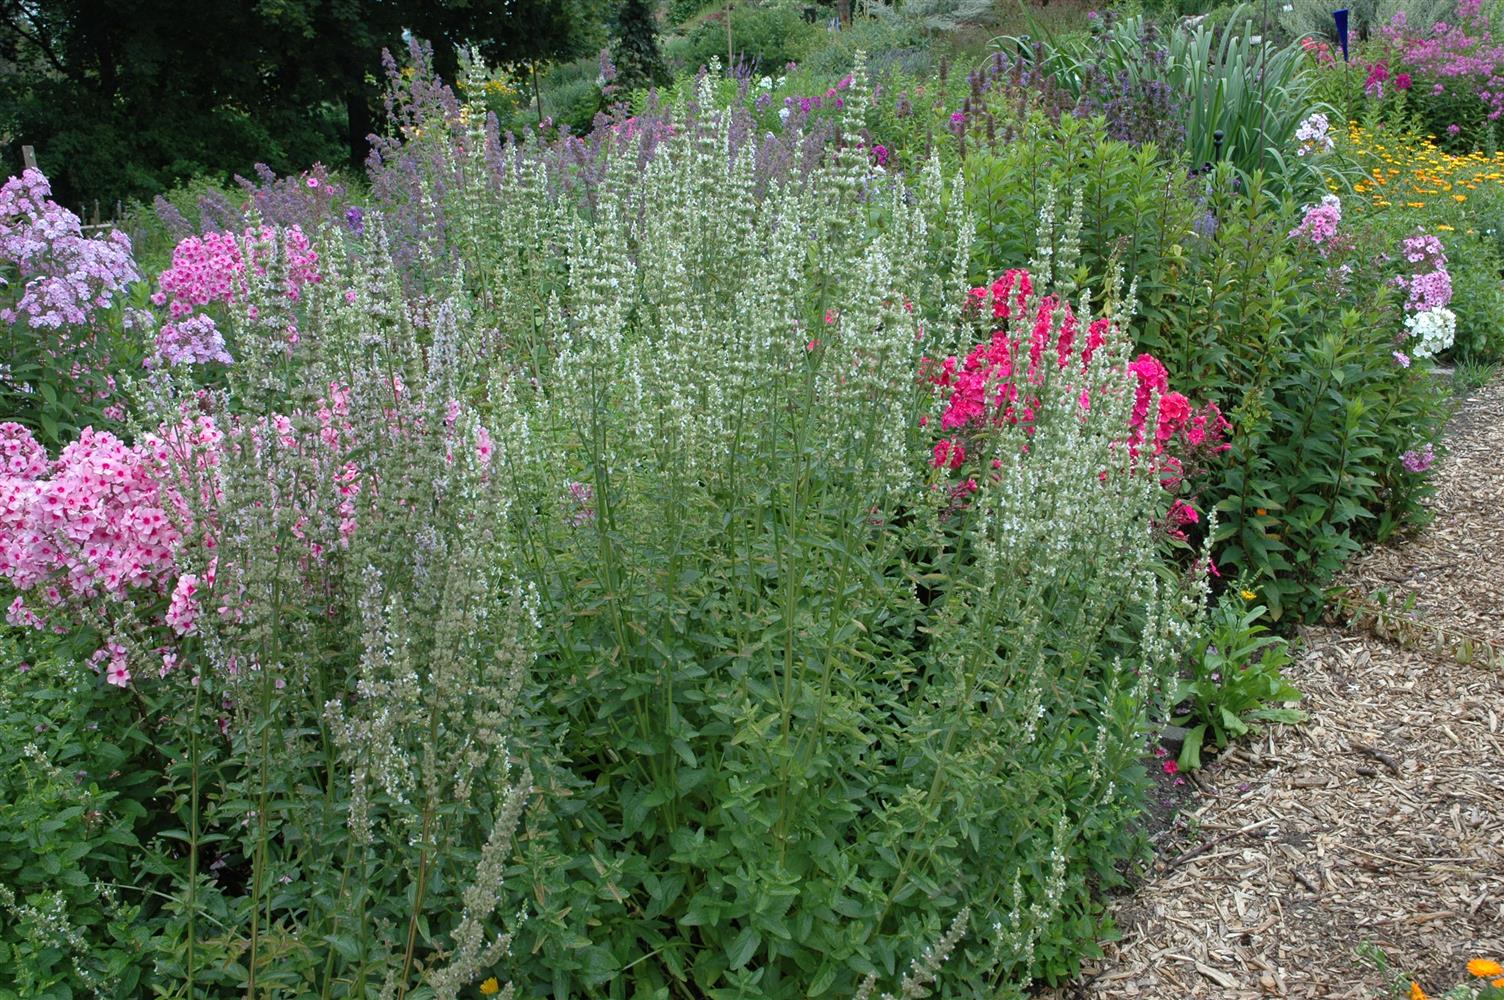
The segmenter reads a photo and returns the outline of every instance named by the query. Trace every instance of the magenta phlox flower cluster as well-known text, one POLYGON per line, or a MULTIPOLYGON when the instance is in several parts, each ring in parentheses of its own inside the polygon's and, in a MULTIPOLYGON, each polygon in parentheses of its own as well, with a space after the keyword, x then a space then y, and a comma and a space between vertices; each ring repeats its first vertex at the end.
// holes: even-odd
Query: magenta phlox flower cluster
POLYGON ((1340 199, 1336 195, 1328 194, 1318 203, 1306 207, 1305 213, 1300 224, 1288 233, 1288 238, 1308 241, 1321 250, 1324 254, 1330 252, 1336 244, 1342 218, 1340 199))
MULTIPOLYGON (((989 340, 974 347, 964 358, 923 359, 922 376, 938 390, 940 429, 946 434, 933 447, 931 462, 936 469, 963 470, 969 453, 975 453, 978 438, 999 425, 1017 425, 1031 431, 1040 401, 1036 390, 1051 367, 1066 374, 1085 371, 1113 334, 1109 320, 1102 316, 1087 324, 1084 333, 1070 306, 1049 295, 1036 297, 1029 273, 1012 269, 988 286, 971 289, 966 308, 976 318, 989 317, 997 324, 989 340)), ((1196 411, 1184 395, 1169 390, 1169 374, 1159 359, 1143 353, 1128 365, 1135 380, 1133 410, 1122 440, 1136 461, 1142 456, 1167 489, 1177 489, 1187 474, 1184 457, 1191 456, 1199 463, 1228 449, 1223 437, 1229 426, 1213 403, 1196 411), (1149 412, 1157 400, 1157 416, 1152 432, 1148 428, 1149 412)), ((1083 416, 1091 410, 1090 391, 1083 386, 1078 397, 1083 416)), ((962 499, 978 488, 975 477, 969 474, 958 495, 962 499)))
POLYGON ((1436 458, 1432 444, 1427 443, 1420 449, 1407 450, 1401 457, 1401 462, 1405 469, 1413 474, 1421 474, 1429 470, 1436 458))
POLYGON ((1439 238, 1433 235, 1422 234, 1405 238, 1402 243, 1402 254, 1409 263, 1426 263, 1436 269, 1445 269, 1447 258, 1442 244, 1439 238))
POLYGON ((1437 236, 1429 234, 1416 234, 1403 239, 1400 253, 1406 262, 1412 266, 1412 273, 1395 278, 1395 284, 1409 293, 1404 309, 1409 313, 1420 313, 1446 307, 1452 299, 1453 289, 1447 265, 1448 261, 1442 242, 1437 236))
POLYGON ((246 295, 245 275, 248 267, 257 275, 264 275, 278 237, 287 256, 288 278, 284 291, 290 301, 299 301, 304 285, 321 281, 317 254, 311 248, 307 238, 297 226, 279 231, 267 226, 245 230, 243 234, 209 233, 184 239, 174 248, 172 265, 158 277, 158 290, 152 297, 155 305, 167 305, 174 320, 190 315, 198 308, 217 303, 232 303, 246 295))
POLYGON ((136 268, 129 239, 117 230, 98 240, 84 237, 78 217, 52 200, 49 180, 36 169, 28 169, 19 177, 10 177, 0 188, 0 263, 14 268, 20 277, 13 287, 0 280, 0 323, 22 323, 36 330, 88 325, 96 310, 108 309, 140 275, 136 268))
POLYGON ((1409 292, 1406 309, 1413 312, 1420 312, 1445 306, 1451 301, 1453 291, 1449 274, 1446 270, 1438 270, 1416 275, 1405 282, 1409 292))

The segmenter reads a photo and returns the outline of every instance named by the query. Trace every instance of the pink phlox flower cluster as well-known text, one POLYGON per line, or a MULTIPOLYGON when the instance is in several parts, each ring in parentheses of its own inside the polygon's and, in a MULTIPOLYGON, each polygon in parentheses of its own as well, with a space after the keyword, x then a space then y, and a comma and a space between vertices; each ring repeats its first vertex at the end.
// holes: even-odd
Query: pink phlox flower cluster
MULTIPOLYGON (((135 596, 161 597, 174 592, 167 621, 182 634, 190 630, 195 610, 188 604, 198 580, 182 583, 178 561, 187 533, 196 536, 190 505, 178 489, 192 478, 192 466, 207 470, 217 464, 222 438, 210 417, 185 418, 179 425, 164 427, 132 447, 107 432, 88 427, 51 462, 37 461, 40 447, 23 427, 0 425, 0 438, 24 460, 8 463, 0 482, 0 577, 21 594, 12 602, 7 617, 10 623, 34 628, 63 628, 48 621, 50 613, 78 605, 93 605, 107 622, 135 596)), ((130 681, 125 648, 110 636, 98 656, 109 661, 109 683, 125 687, 130 681)))
POLYGON ((178 577, 165 618, 166 623, 176 633, 181 636, 193 634, 196 630, 196 620, 199 614, 199 607, 196 597, 200 588, 200 579, 195 573, 184 573, 178 577))
POLYGON ((105 666, 107 683, 123 688, 129 685, 131 678, 127 659, 128 653, 125 647, 112 638, 90 657, 90 663, 97 672, 101 665, 105 666))
POLYGON ((1405 469, 1413 474, 1420 474, 1426 472, 1436 460, 1433 446, 1428 443, 1418 450, 1407 450, 1401 457, 1401 462, 1405 469))
POLYGON ((149 366, 162 365, 197 365, 213 362, 231 364, 233 360, 226 347, 223 335, 212 317, 206 314, 199 314, 166 323, 157 331, 155 353, 147 362, 149 366))
MULTIPOLYGON (((179 318, 191 314, 196 308, 215 303, 229 303, 246 294, 246 268, 258 275, 265 275, 279 232, 271 226, 247 229, 241 234, 223 232, 185 238, 174 248, 172 265, 158 277, 158 291, 152 298, 157 305, 167 304, 172 317, 179 318)), ((284 293, 292 302, 300 299, 303 286, 321 282, 317 253, 311 249, 309 241, 298 227, 280 230, 281 244, 287 259, 288 277, 284 293)))
MULTIPOLYGON (((1383 38, 1413 74, 1434 80, 1431 92, 1437 96, 1446 90, 1446 81, 1454 81, 1472 90, 1488 120, 1495 121, 1504 115, 1504 45, 1493 40, 1488 17, 1483 13, 1481 0, 1458 0, 1455 23, 1436 22, 1424 33, 1412 30, 1401 11, 1381 31, 1383 38)), ((1461 129, 1454 126, 1447 131, 1455 135, 1461 129)))
POLYGON ((1425 263, 1434 268, 1444 269, 1447 263, 1447 258, 1441 240, 1434 235, 1422 234, 1404 238, 1402 242, 1402 252, 1406 260, 1411 263, 1425 263))
MULTIPOLYGON (((47 610, 80 603, 102 604, 107 618, 112 606, 137 590, 161 594, 176 575, 175 555, 181 542, 180 530, 168 513, 171 501, 160 485, 148 445, 128 446, 112 435, 89 427, 61 452, 57 460, 38 470, 30 434, 12 424, 0 428, 6 442, 21 441, 25 464, 0 477, 0 575, 18 592, 6 618, 14 625, 48 628, 47 610)), ((122 686, 129 682, 124 650, 111 640, 107 646, 110 683, 122 686)))
POLYGON ((44 475, 48 469, 49 461, 46 451, 32 436, 27 429, 13 422, 0 423, 0 479, 35 480, 44 475))
MULTIPOLYGON (((350 388, 334 382, 312 410, 222 421, 202 411, 211 401, 204 395, 184 403, 179 418, 129 446, 107 432, 87 428, 51 462, 27 429, 12 422, 0 425, 0 578, 19 593, 6 615, 12 624, 35 628, 63 628, 48 618, 73 606, 88 605, 109 623, 141 597, 140 607, 157 609, 145 624, 180 637, 197 633, 207 593, 214 592, 221 562, 216 511, 224 500, 221 467, 227 460, 268 465, 273 450, 286 449, 312 470, 293 493, 275 487, 270 494, 268 516, 284 517, 302 546, 298 564, 307 574, 349 544, 375 498, 379 483, 355 456, 361 441, 352 413, 350 388), (194 570, 189 564, 202 565, 195 551, 209 556, 206 570, 194 570)), ((489 434, 479 423, 462 439, 461 405, 453 404, 434 421, 389 419, 389 434, 429 436, 451 452, 463 439, 482 466, 488 466, 495 450, 489 434)), ((95 663, 108 663, 107 681, 121 687, 132 681, 125 648, 111 634, 95 663)), ((217 595, 217 613, 233 617, 239 604, 234 595, 217 595)), ((583 512, 592 499, 586 488, 575 496, 583 512)), ((161 674, 176 661, 163 656, 161 674)))
POLYGON ((1395 284, 1409 293, 1405 308, 1408 313, 1419 313, 1447 306, 1453 297, 1453 289, 1447 266, 1447 257, 1440 239, 1434 235, 1421 234, 1404 238, 1402 245, 1402 255, 1407 262, 1416 266, 1414 274, 1396 277, 1395 284))
MULTIPOLYGON (((78 217, 52 200, 49 180, 36 169, 28 169, 19 177, 10 177, 0 188, 0 263, 14 268, 19 274, 18 296, 12 303, 0 298, 0 323, 23 323, 34 330, 88 325, 97 310, 106 309, 139 278, 129 239, 117 230, 102 239, 85 238, 78 217)), ((0 291, 9 286, 0 278, 0 291)))
POLYGON ((1322 249, 1323 254, 1329 251, 1338 234, 1342 219, 1340 199, 1335 195, 1327 194, 1319 203, 1307 206, 1304 216, 1300 224, 1288 233, 1290 239, 1303 239, 1322 249))
MULTIPOLYGON (((247 272, 264 277, 279 244, 285 257, 286 279, 282 292, 290 302, 301 301, 304 286, 321 283, 317 254, 311 247, 308 239, 296 225, 279 230, 266 225, 246 229, 243 233, 215 232, 185 238, 174 248, 171 266, 158 276, 158 290, 151 296, 154 305, 167 305, 174 329, 167 337, 168 346, 191 341, 193 350, 178 352, 184 363, 201 363, 205 360, 229 362, 229 355, 222 344, 216 349, 208 327, 197 327, 183 333, 181 324, 207 306, 242 304, 248 296, 247 272)), ((253 322, 260 316, 254 304, 244 306, 244 316, 253 322)), ((297 344, 298 336, 295 325, 287 330, 289 344, 297 344)), ((163 341, 159 337, 158 352, 165 357, 163 341)))
POLYGON ((578 481, 570 481, 566 483, 567 503, 567 517, 572 527, 582 527, 595 522, 596 516, 593 487, 587 483, 578 481))
POLYGON ((1414 276, 1408 281, 1409 297, 1406 305, 1407 311, 1418 312, 1447 305, 1451 300, 1453 292, 1449 274, 1446 270, 1438 270, 1414 276))

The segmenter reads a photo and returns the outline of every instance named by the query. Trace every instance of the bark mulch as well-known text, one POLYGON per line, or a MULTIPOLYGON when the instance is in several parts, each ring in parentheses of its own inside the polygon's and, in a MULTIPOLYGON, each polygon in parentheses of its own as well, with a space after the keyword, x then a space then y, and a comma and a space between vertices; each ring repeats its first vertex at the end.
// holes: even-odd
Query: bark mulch
POLYGON ((1504 382, 1467 398, 1449 436, 1449 454, 1438 463, 1434 521, 1412 538, 1369 552, 1346 575, 1352 594, 1347 625, 1307 629, 1291 676, 1304 693, 1309 723, 1271 729, 1231 750, 1194 776, 1202 794, 1185 814, 1187 833, 1166 844, 1140 890, 1112 906, 1122 936, 1078 983, 1052 994, 1059 998, 1379 998, 1391 979, 1357 957, 1360 946, 1377 946, 1435 996, 1468 977, 1462 967, 1474 956, 1504 959, 1504 672, 1499 662, 1504 644, 1504 382))

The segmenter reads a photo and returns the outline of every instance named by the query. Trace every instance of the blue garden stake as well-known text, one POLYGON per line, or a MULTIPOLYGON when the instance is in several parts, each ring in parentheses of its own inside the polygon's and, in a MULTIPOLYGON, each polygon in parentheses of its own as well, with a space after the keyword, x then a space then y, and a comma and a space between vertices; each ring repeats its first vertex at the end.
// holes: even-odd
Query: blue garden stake
POLYGON ((1345 63, 1349 58, 1349 40, 1348 21, 1349 9, 1344 8, 1333 12, 1339 42, 1345 63))

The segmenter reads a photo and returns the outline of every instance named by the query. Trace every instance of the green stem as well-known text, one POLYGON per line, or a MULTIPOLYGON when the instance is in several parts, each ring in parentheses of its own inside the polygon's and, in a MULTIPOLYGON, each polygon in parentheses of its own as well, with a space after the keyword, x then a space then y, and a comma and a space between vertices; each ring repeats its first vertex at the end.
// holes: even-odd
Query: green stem
POLYGON ((187 938, 186 975, 189 1000, 193 1000, 195 981, 196 911, 196 888, 198 868, 198 845, 200 829, 200 763, 198 737, 202 699, 202 678, 199 683, 194 684, 194 701, 189 730, 191 779, 189 845, 189 866, 187 896, 187 938))

